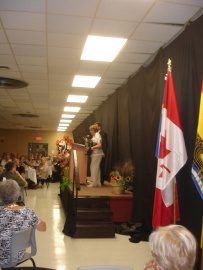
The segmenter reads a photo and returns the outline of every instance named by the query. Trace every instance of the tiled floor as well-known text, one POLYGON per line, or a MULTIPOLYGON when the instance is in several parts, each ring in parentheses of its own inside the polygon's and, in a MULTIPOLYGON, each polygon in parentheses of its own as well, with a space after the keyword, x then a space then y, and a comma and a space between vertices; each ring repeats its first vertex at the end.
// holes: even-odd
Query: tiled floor
MULTIPOLYGON (((59 183, 51 183, 48 189, 46 187, 35 190, 28 190, 28 194, 25 200, 26 205, 32 208, 38 216, 46 221, 47 225, 47 232, 36 232, 38 252, 34 258, 37 266, 45 267, 60 270, 76 270, 79 266, 102 265, 113 265, 130 267, 136 270, 141 270, 146 262, 151 258, 149 247, 147 242, 133 243, 129 242, 129 236, 127 236, 116 234, 115 239, 74 239, 65 235, 62 233, 65 217, 58 192, 59 192, 59 183)), ((31 262, 29 260, 20 266, 31 266, 31 262)))

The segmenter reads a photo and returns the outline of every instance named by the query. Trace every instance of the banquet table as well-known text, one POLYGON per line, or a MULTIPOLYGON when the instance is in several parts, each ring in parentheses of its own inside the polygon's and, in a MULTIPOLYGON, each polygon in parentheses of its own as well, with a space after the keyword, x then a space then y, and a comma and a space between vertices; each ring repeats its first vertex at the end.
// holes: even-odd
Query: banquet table
POLYGON ((25 179, 29 179, 35 183, 37 184, 36 170, 30 167, 29 167, 25 169, 25 179))

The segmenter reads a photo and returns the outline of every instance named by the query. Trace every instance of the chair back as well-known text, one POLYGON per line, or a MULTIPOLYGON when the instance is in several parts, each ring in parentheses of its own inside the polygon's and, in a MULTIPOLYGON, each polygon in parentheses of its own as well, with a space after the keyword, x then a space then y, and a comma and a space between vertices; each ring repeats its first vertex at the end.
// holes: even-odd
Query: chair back
POLYGON ((10 255, 10 260, 9 264, 4 265, 0 265, 1 268, 7 268, 14 267, 18 264, 19 264, 29 259, 37 253, 36 241, 35 236, 35 228, 31 227, 24 229, 13 233, 10 244, 10 251, 11 257, 10 255), (23 250, 25 250, 25 252, 24 256, 20 261, 18 258, 18 253, 23 250), (29 248, 29 251, 26 250, 29 248))

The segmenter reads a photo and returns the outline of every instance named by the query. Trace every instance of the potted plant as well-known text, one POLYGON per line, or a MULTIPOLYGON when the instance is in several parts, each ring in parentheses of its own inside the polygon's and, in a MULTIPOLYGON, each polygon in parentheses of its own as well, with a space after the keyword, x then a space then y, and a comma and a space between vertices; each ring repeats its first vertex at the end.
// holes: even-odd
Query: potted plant
POLYGON ((65 190, 67 186, 72 186, 73 184, 68 175, 66 175, 62 177, 62 180, 60 186, 60 190, 63 191, 65 190))
POLYGON ((114 166, 114 172, 113 170, 110 174, 110 182, 112 186, 112 193, 117 194, 121 194, 125 192, 126 191, 133 191, 133 180, 135 169, 134 171, 134 166, 131 160, 129 160, 122 163, 118 163, 118 164, 114 166))

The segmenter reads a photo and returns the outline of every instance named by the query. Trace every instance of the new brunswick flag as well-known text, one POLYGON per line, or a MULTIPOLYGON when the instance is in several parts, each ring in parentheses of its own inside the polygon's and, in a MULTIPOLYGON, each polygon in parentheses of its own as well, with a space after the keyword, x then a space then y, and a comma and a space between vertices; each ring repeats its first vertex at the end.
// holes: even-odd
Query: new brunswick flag
POLYGON ((200 102, 199 116, 197 132, 196 141, 194 152, 193 162, 192 167, 191 174, 192 172, 192 178, 197 189, 202 199, 203 199, 203 83, 202 81, 202 86, 200 102))

